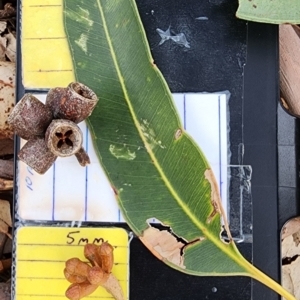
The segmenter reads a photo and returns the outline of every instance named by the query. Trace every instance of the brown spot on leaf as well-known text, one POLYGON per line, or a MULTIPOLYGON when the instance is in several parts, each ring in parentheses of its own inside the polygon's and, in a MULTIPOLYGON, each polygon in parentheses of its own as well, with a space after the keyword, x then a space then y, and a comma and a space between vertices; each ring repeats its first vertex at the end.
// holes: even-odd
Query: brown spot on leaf
POLYGON ((221 199, 218 186, 213 172, 211 169, 207 169, 204 174, 205 178, 207 179, 211 186, 211 200, 213 208, 212 212, 211 213, 208 217, 207 219, 207 223, 210 223, 214 217, 218 214, 222 216, 224 223, 224 227, 228 236, 229 240, 232 240, 232 237, 229 228, 225 212, 224 211, 222 206, 221 199))
POLYGON ((213 210, 207 220, 208 223, 210 223, 215 215, 218 213, 221 214, 220 206, 221 201, 220 198, 219 189, 212 170, 211 169, 207 169, 204 174, 206 179, 208 180, 211 186, 211 199, 213 207, 213 210))
POLYGON ((116 197, 117 195, 118 197, 118 192, 116 188, 113 186, 111 186, 116 197))

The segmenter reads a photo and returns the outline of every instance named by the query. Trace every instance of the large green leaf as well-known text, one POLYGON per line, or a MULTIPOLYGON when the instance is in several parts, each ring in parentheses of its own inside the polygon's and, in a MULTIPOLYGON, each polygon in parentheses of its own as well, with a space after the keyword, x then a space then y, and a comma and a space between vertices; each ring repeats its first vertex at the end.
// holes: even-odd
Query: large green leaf
POLYGON ((291 23, 296 24, 300 23, 300 0, 239 0, 239 6, 236 16, 240 18, 252 21, 270 23, 280 24, 285 23, 291 23))
POLYGON ((288 299, 294 299, 277 284, 255 268, 241 256, 232 240, 227 244, 220 239, 221 226, 219 198, 214 177, 202 152, 184 130, 174 106, 171 94, 163 77, 153 62, 134 0, 64 0, 65 26, 73 60, 76 79, 94 89, 101 100, 89 120, 89 124, 100 161, 111 183, 124 216, 131 228, 152 252, 173 267, 187 273, 197 275, 239 275, 252 276, 274 288, 288 299), (152 228, 148 221, 154 218, 172 229, 173 233, 152 228), (181 239, 176 241, 175 235, 181 239))

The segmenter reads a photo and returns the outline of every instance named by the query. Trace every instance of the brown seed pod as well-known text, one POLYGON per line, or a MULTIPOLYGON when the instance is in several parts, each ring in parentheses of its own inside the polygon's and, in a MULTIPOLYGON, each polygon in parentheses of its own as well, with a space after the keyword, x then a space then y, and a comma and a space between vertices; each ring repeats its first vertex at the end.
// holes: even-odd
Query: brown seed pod
POLYGON ((83 139, 83 135, 81 130, 74 122, 67 120, 60 119, 56 120, 53 120, 47 129, 45 136, 45 140, 49 149, 53 154, 61 157, 65 157, 73 155, 81 149, 83 139))
POLYGON ((50 108, 54 114, 54 118, 65 119, 71 120, 77 124, 85 119, 90 116, 92 112, 98 101, 97 95, 88 87, 81 83, 75 82, 69 84, 67 88, 57 88, 51 89, 48 93, 46 101, 46 106, 50 108))
POLYGON ((37 138, 35 139, 30 139, 19 152, 18 154, 18 158, 40 174, 44 174, 52 165, 55 161, 57 157, 57 156, 52 153, 47 146, 44 139, 42 138, 37 138))
POLYGON ((84 247, 84 255, 90 262, 93 266, 99 266, 101 265, 101 261, 100 258, 97 253, 98 246, 94 244, 86 244, 84 247))
POLYGON ((89 269, 91 268, 88 264, 83 262, 78 258, 72 258, 68 260, 67 260, 65 264, 66 268, 65 269, 69 276, 70 275, 77 275, 83 277, 87 277, 89 269))
POLYGON ((84 282, 82 283, 75 283, 70 286, 65 293, 65 295, 68 299, 73 300, 79 300, 89 295, 94 292, 97 288, 99 286, 95 285, 92 285, 88 282, 84 282))
POLYGON ((81 283, 86 281, 87 279, 87 277, 86 276, 76 275, 70 273, 66 267, 64 270, 64 275, 67 280, 71 283, 81 283))
POLYGON ((53 117, 51 110, 47 107, 35 97, 31 94, 25 94, 21 100, 17 103, 9 117, 8 122, 12 127, 15 133, 22 138, 28 140, 31 138, 44 136, 44 134, 53 117))
POLYGON ((106 242, 104 242, 98 247, 97 252, 98 256, 99 255, 101 262, 101 266, 100 266, 104 272, 109 273, 110 273, 113 267, 114 262, 114 258, 113 253, 114 249, 113 246, 106 242))
POLYGON ((88 274, 87 278, 90 283, 94 285, 100 285, 104 284, 107 280, 109 276, 109 274, 104 272, 99 266, 93 266, 88 270, 88 274))

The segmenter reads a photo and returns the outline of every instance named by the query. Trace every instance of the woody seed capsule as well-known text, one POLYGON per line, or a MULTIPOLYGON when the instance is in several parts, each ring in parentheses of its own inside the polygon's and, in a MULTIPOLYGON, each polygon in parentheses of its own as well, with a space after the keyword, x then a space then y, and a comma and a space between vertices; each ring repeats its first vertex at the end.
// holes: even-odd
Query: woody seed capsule
POLYGON ((70 156, 76 153, 80 150, 82 146, 83 136, 81 129, 73 122, 68 120, 59 119, 57 120, 53 120, 47 129, 45 136, 45 140, 47 145, 49 149, 53 154, 61 157, 65 157, 70 156))
POLYGON ((85 119, 90 116, 92 112, 98 101, 97 95, 88 87, 81 83, 74 82, 69 84, 67 88, 54 88, 49 91, 47 97, 46 102, 46 106, 49 107, 52 111, 55 118, 71 120, 77 124, 85 119))
POLYGON ((19 135, 22 139, 28 140, 31 138, 44 136, 45 131, 48 126, 53 118, 51 110, 47 107, 35 97, 31 94, 25 94, 21 100, 17 103, 9 117, 8 122, 14 130, 15 134, 19 135))
POLYGON ((57 157, 57 156, 52 153, 48 148, 43 138, 37 138, 35 139, 30 139, 25 145, 19 152, 18 154, 18 158, 40 174, 44 174, 52 165, 55 161, 57 157))

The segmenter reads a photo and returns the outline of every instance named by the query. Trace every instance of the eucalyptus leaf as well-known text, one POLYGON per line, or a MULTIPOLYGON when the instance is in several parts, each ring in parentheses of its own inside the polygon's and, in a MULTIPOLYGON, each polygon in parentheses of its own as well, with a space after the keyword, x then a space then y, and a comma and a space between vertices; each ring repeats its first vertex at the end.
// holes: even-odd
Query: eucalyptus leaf
POLYGON ((217 275, 227 276, 232 275, 250 276, 266 284, 288 299, 295 299, 279 285, 254 267, 242 257, 231 238, 227 244, 221 238, 221 220, 222 210, 216 181, 208 163, 202 152, 184 130, 174 106, 172 96, 162 75, 154 63, 149 49, 146 37, 134 0, 92 0, 86 1, 64 0, 65 28, 73 60, 76 79, 92 88, 100 98, 96 108, 88 121, 97 154, 110 182, 127 223, 152 253, 172 267, 189 274, 206 276, 217 275), (169 230, 160 230, 149 224, 154 218, 169 230))
POLYGON ((236 15, 238 18, 245 19, 251 21, 280 24, 285 23, 297 24, 300 23, 300 1, 298 0, 239 0, 239 7, 236 15))

